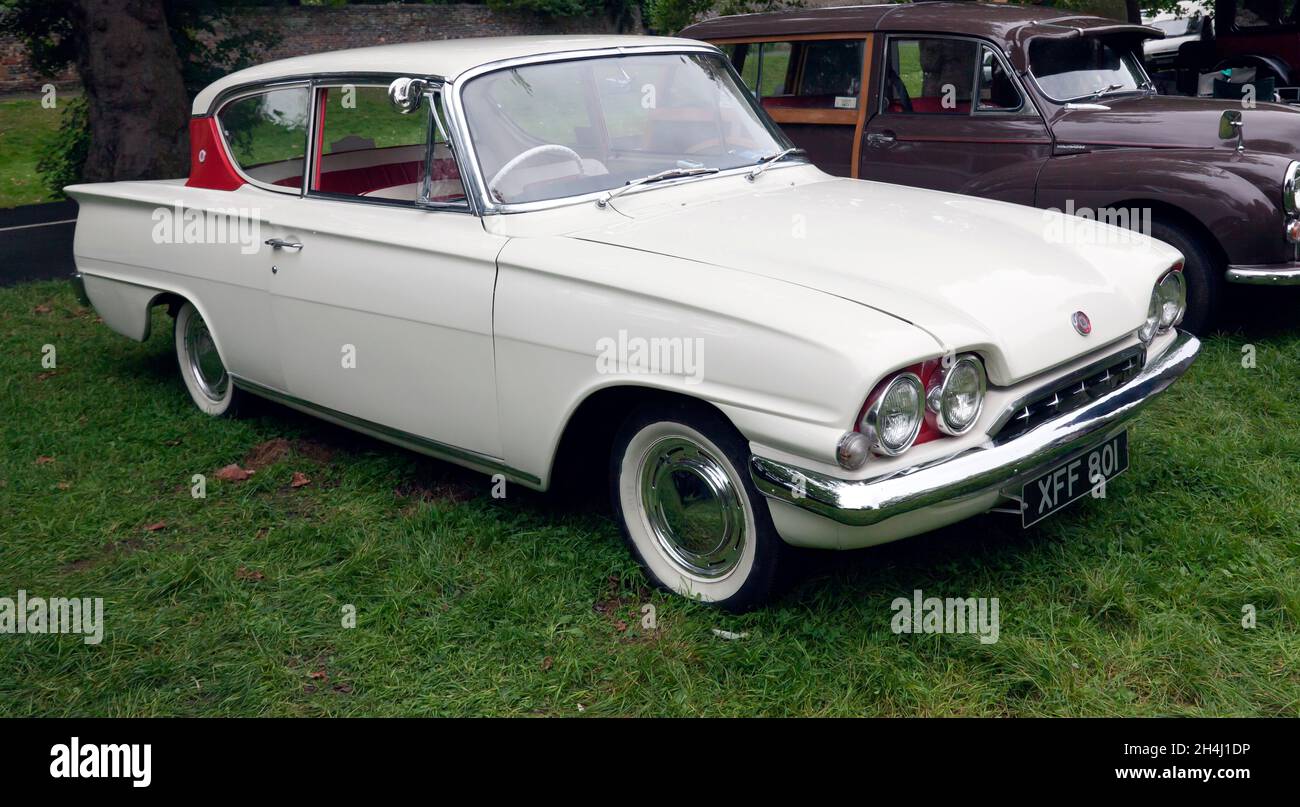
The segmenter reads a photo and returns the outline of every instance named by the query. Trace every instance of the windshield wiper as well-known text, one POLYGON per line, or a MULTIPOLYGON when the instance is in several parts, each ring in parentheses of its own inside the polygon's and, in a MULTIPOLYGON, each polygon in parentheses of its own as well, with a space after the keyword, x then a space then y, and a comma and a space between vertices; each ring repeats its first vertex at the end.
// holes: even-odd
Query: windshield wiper
POLYGON ((607 192, 596 200, 597 207, 605 208, 612 199, 631 188, 666 180, 695 176, 718 173, 720 169, 705 167, 693 167, 691 168, 672 168, 643 177, 628 181, 621 187, 607 192))
POLYGON ((1089 96, 1087 96, 1089 100, 1096 99, 1109 92, 1124 88, 1124 83, 1114 83, 1099 89, 1089 96))
POLYGON ((801 154, 806 153, 804 149, 791 147, 774 154, 761 158, 756 165, 745 177, 752 182, 772 164, 784 158, 793 154, 801 154))

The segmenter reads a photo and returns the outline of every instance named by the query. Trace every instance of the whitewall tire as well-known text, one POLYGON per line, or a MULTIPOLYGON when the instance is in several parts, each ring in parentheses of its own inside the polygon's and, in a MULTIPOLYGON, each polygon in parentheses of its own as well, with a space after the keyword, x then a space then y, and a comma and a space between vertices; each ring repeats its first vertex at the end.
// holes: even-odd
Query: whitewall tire
POLYGON ((226 369, 207 324, 193 304, 187 301, 177 311, 174 324, 174 340, 181 377, 191 398, 200 410, 212 416, 230 416, 236 413, 242 394, 235 387, 226 369))
POLYGON ((789 551, 774 529, 764 498, 755 489, 748 473, 748 443, 723 416, 708 407, 685 401, 643 406, 630 415, 616 435, 611 458, 611 496, 626 540, 654 583, 684 596, 739 611, 759 606, 777 592, 781 560, 789 551))

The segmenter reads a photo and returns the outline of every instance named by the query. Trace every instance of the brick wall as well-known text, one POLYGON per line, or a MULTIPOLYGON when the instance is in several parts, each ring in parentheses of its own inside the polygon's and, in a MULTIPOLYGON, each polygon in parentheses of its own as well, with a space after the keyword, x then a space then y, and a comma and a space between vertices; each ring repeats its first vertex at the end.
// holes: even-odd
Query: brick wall
MULTIPOLYGON (((444 5, 368 5, 337 7, 288 7, 244 10, 237 19, 236 27, 243 29, 270 29, 278 35, 279 43, 261 56, 263 61, 331 50, 400 42, 486 36, 586 33, 617 33, 615 25, 603 17, 547 20, 530 15, 493 12, 484 5, 448 4, 444 5)), ((35 74, 27 65, 25 49, 16 41, 0 35, 0 94, 37 92, 51 78, 35 74)), ((76 85, 76 73, 70 70, 54 79, 61 86, 76 85)))

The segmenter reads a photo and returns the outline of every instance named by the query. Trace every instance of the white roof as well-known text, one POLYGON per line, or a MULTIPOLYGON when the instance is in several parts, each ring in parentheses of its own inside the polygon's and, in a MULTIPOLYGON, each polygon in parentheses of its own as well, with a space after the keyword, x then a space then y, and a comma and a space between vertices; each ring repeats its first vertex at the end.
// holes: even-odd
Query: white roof
POLYGON ((626 35, 599 36, 534 36, 471 38, 405 43, 336 51, 277 60, 232 73, 212 83, 196 96, 192 110, 195 115, 208 114, 215 99, 228 89, 241 85, 322 74, 381 73, 442 76, 450 81, 467 70, 489 63, 523 57, 565 52, 609 48, 630 48, 683 45, 700 46, 705 44, 691 39, 626 35))

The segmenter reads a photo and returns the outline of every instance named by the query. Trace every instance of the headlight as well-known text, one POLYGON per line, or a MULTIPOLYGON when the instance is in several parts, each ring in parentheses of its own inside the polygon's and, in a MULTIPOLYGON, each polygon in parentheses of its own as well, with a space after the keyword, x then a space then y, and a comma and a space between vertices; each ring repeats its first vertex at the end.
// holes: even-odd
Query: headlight
POLYGON ((1186 289, 1184 277, 1181 271, 1171 271, 1165 275, 1158 284, 1156 289, 1159 300, 1159 330, 1163 331, 1179 323, 1184 315, 1186 307, 1186 289))
POLYGON ((1286 213, 1293 216, 1300 213, 1300 162, 1292 161, 1288 167, 1283 184, 1283 202, 1286 213))
POLYGON ((888 456, 895 456, 907 450, 917 437, 923 420, 923 391, 921 382, 918 376, 908 371, 896 376, 886 383, 880 393, 867 408, 859 425, 861 432, 871 440, 873 450, 888 456))
POLYGON ((949 367, 937 370, 930 378, 926 396, 927 407, 935 416, 935 422, 940 431, 955 436, 964 434, 975 424, 981 412, 987 384, 986 374, 981 362, 974 356, 967 355, 959 359, 949 367))
POLYGON ((1154 337, 1160 324, 1161 299, 1158 286, 1152 290, 1145 322, 1137 331, 1138 338, 1145 344, 1150 343, 1154 337))

